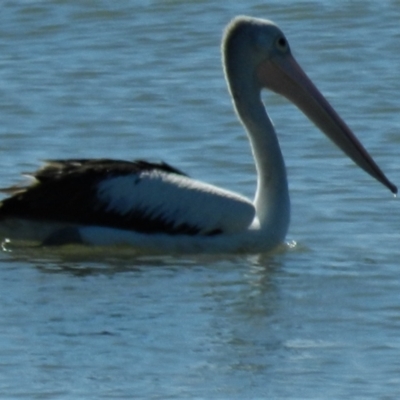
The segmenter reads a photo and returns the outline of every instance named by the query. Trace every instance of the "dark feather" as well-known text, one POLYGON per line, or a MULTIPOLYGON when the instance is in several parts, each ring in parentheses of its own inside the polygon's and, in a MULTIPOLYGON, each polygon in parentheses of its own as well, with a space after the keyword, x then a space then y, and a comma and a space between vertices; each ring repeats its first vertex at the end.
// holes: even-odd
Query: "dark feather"
MULTIPOLYGON (((187 176, 179 170, 165 163, 153 163, 141 160, 131 162, 107 159, 70 159, 66 160, 49 160, 44 167, 31 175, 36 179, 31 186, 10 188, 14 195, 0 202, 0 219, 13 218, 63 222, 82 225, 90 225, 103 226, 136 231, 144 233, 161 233, 194 235, 200 233, 200 228, 183 223, 177 226, 162 215, 147 215, 145 210, 135 209, 131 213, 122 215, 115 211, 107 209, 107 204, 100 204, 97 198, 97 187, 100 182, 109 178, 137 174, 138 183, 140 180, 140 173, 147 171, 159 171, 187 176)), ((213 235, 221 233, 218 229, 204 234, 213 235)))
POLYGON ((128 161, 108 159, 68 159, 66 160, 46 160, 45 166, 34 173, 33 175, 37 180, 42 182, 48 179, 52 180, 60 176, 73 173, 101 175, 103 177, 121 176, 134 173, 139 173, 145 171, 150 171, 157 170, 187 176, 186 174, 164 162, 158 163, 150 162, 143 160, 128 161))

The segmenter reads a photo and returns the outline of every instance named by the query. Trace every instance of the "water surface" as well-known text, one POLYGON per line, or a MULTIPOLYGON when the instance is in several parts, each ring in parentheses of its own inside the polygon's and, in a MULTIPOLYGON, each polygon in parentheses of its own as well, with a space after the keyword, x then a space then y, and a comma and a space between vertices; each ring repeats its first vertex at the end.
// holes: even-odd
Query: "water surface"
MULTIPOLYGON (((268 398, 398 398, 400 391, 399 202, 384 188, 360 171, 322 136, 301 113, 278 96, 265 94, 265 103, 277 129, 287 164, 292 202, 292 222, 288 238, 298 245, 268 256, 178 257, 135 256, 124 250, 107 251, 70 248, 59 250, 9 248, 0 255, 0 398, 107 398, 194 398, 221 399, 268 398)), ((256 177, 247 139, 233 112, 222 73, 219 48, 222 29, 234 15, 243 14, 272 19, 283 29, 299 62, 356 133, 394 183, 400 184, 398 153, 400 142, 399 66, 400 4, 396 1, 379 2, 277 1, 215 2, 209 1, 91 1, 4 2, 0 19, 0 187, 15 184, 20 173, 37 169, 42 159, 77 157, 147 158, 167 161, 192 176, 253 197, 256 177)))

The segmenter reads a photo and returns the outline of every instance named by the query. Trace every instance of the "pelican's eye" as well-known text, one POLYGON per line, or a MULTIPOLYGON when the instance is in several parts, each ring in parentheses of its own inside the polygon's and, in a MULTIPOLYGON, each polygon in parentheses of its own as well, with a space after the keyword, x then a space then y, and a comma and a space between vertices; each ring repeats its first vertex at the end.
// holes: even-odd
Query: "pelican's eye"
POLYGON ((276 44, 277 48, 281 51, 287 51, 288 47, 288 43, 286 39, 282 36, 277 39, 276 44))

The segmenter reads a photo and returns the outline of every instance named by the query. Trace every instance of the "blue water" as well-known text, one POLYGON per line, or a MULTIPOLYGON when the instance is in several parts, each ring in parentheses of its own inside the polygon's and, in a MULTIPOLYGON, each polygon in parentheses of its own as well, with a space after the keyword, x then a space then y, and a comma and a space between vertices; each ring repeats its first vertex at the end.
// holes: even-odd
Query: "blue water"
MULTIPOLYGON (((292 203, 292 221, 286 250, 269 256, 194 257, 134 257, 131 253, 76 249, 48 250, 11 247, 0 253, 0 398, 61 399, 141 398, 152 399, 243 399, 398 398, 400 394, 400 275, 399 262, 400 224, 397 199, 343 156, 301 113, 278 96, 265 93, 265 103, 279 133, 288 171, 292 203)), ((296 58, 394 182, 400 184, 399 163, 400 129, 399 32, 400 8, 399 2, 257 1, 121 1, 55 1, 3 3, 0 18, 0 187, 18 183, 20 173, 37 169, 43 159, 77 157, 147 158, 167 161, 196 178, 231 189, 252 197, 255 189, 255 173, 247 139, 235 117, 223 77, 220 59, 220 41, 223 28, 237 13, 272 19, 285 31, 296 58)))

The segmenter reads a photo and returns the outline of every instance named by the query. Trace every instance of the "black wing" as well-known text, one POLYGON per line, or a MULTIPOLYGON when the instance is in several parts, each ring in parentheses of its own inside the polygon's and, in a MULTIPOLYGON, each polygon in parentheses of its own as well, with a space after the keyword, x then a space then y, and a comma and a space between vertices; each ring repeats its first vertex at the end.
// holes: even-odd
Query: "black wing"
POLYGON ((165 221, 161 215, 150 219, 138 210, 128 216, 106 210, 98 203, 97 192, 99 183, 110 178, 137 174, 138 181, 143 172, 159 171, 184 176, 188 175, 164 162, 157 163, 140 160, 130 162, 110 159, 68 159, 64 160, 47 160, 45 166, 31 175, 35 180, 32 185, 23 187, 16 186, 2 190, 13 195, 0 203, 0 220, 6 218, 13 218, 74 223, 85 225, 96 225, 135 230, 141 232, 152 233, 156 232, 196 234, 200 230, 195 227, 184 225, 175 227, 169 221, 165 221))

